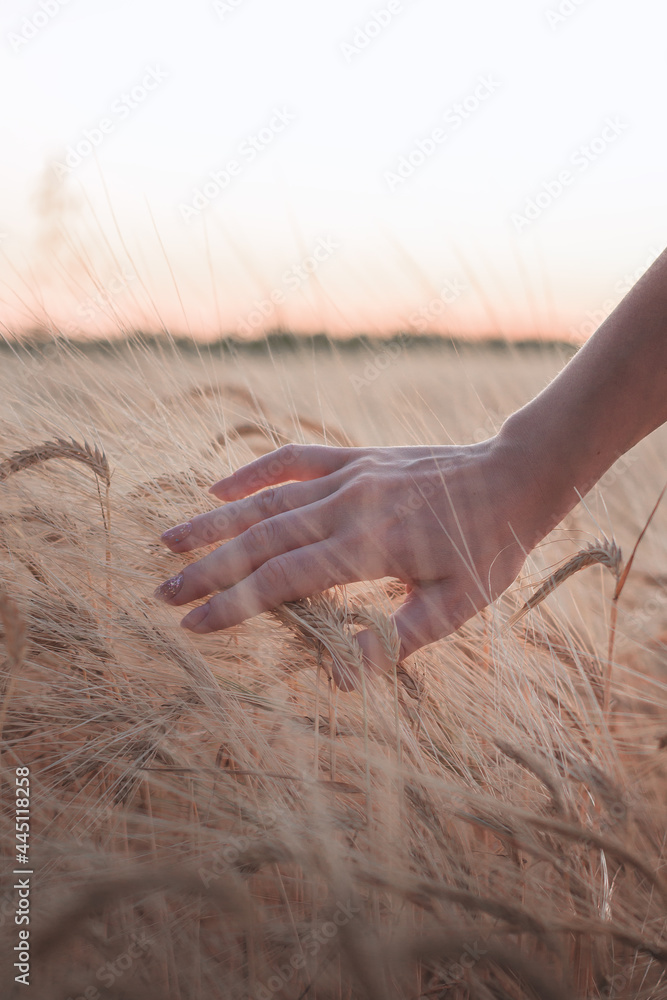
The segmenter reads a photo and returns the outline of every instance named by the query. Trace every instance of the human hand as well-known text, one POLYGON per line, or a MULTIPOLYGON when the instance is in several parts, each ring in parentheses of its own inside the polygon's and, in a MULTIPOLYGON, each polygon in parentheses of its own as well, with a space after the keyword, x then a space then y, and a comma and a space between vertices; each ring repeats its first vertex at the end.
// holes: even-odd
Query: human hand
MULTIPOLYGON (((365 448, 339 448, 311 445, 287 445, 252 462, 210 488, 224 505, 165 532, 161 539, 176 553, 190 552, 215 542, 226 542, 159 587, 156 596, 177 607, 208 596, 207 602, 186 615, 181 624, 199 635, 227 628, 288 601, 310 596, 337 585, 392 576, 406 584, 407 597, 392 616, 401 641, 400 659, 453 631, 502 593, 515 580, 528 552, 547 531, 533 490, 527 489, 524 457, 501 434, 487 442, 464 446, 365 448)), ((371 632, 357 635, 368 662, 378 664, 380 657, 371 632)), ((344 689, 355 685, 338 674, 334 678, 344 689)))

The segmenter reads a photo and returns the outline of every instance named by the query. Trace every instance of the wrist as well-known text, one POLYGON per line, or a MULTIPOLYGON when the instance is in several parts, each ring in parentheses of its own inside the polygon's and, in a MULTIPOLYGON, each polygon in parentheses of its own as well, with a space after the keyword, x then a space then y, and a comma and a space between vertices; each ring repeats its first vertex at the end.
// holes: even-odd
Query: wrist
POLYGON ((514 480, 515 520, 520 527, 520 536, 527 548, 532 548, 554 528, 579 502, 606 470, 606 466, 589 462, 581 449, 581 433, 575 435, 562 425, 558 428, 552 423, 545 424, 531 403, 513 414, 504 422, 496 438, 498 449, 514 480))

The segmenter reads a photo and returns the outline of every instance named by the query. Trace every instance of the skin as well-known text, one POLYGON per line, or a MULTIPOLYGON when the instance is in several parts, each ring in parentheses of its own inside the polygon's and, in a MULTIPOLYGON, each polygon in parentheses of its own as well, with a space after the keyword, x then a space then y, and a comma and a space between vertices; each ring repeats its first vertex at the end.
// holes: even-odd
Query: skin
MULTIPOLYGON (((401 640, 401 658, 449 634, 502 593, 515 580, 528 553, 553 529, 621 455, 667 420, 667 254, 666 250, 546 390, 506 420, 496 437, 477 445, 430 447, 348 448, 290 444, 241 468, 210 488, 223 505, 165 533, 162 540, 176 553, 191 552, 215 542, 224 542, 157 589, 156 595, 176 607, 207 598, 206 603, 185 616, 181 624, 199 635, 227 628, 284 602, 312 595, 338 584, 389 577, 399 578, 406 586, 406 602, 392 615, 401 640)), ((357 635, 368 666, 386 669, 377 641, 370 631, 357 635)), ((344 690, 355 686, 357 678, 333 676, 344 690)))

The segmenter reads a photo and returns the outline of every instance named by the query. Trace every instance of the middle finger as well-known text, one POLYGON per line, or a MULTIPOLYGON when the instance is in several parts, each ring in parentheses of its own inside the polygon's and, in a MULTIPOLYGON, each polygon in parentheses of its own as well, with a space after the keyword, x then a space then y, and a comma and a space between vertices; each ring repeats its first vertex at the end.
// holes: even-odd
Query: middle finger
POLYGON ((223 505, 212 511, 194 517, 189 521, 168 530, 160 538, 173 552, 188 552, 214 542, 236 537, 258 522, 311 504, 328 496, 338 488, 339 478, 329 475, 319 479, 267 489, 248 498, 223 505))

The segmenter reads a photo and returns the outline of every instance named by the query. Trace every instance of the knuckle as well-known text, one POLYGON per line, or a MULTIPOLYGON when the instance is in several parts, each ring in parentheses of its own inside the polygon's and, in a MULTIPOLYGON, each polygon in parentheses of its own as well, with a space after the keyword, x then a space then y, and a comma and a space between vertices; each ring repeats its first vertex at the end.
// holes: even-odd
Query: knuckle
POLYGON ((254 503, 257 510, 261 515, 265 516, 273 512, 278 512, 280 509, 280 492, 274 488, 268 488, 257 494, 254 499, 254 503))
POLYGON ((230 520, 229 516, 224 508, 218 508, 209 515, 207 515, 201 526, 201 533, 204 538, 211 541, 215 540, 225 533, 229 526, 230 520))
POLYGON ((289 443, 282 446, 271 454, 268 458, 267 471, 270 475, 280 475, 286 467, 291 465, 297 460, 301 447, 293 443, 289 443))
POLYGON ((275 543, 277 536, 277 530, 275 522, 270 518, 253 525, 244 533, 244 540, 246 548, 253 551, 264 551, 271 548, 275 543))
POLYGON ((262 596, 270 600, 277 595, 282 601, 285 594, 289 592, 293 583, 286 558, 278 556, 265 563, 257 572, 257 584, 258 590, 262 596))
POLYGON ((293 442, 289 442, 281 447, 278 451, 278 453, 285 464, 289 464, 297 458, 299 450, 299 447, 293 442))
POLYGON ((355 473, 341 490, 341 500, 350 501, 357 503, 362 500, 367 501, 379 490, 379 484, 376 472, 362 468, 355 473))

